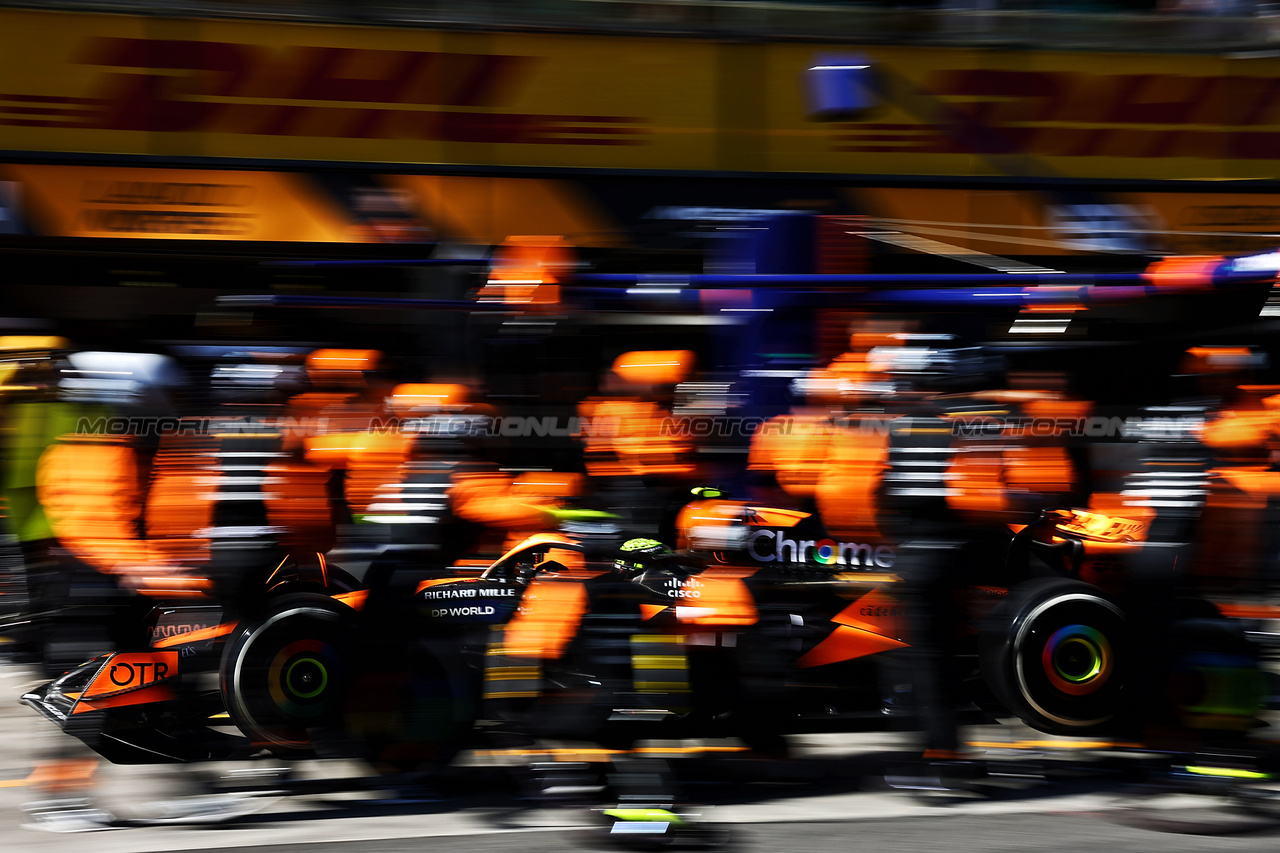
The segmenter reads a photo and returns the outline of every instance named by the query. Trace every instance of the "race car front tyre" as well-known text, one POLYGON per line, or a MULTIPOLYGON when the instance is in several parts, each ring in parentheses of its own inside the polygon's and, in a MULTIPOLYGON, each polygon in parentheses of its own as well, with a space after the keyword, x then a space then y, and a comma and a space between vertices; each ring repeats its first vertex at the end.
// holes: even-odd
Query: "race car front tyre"
POLYGON ((1082 735, 1101 733, 1121 717, 1127 703, 1126 682, 1131 665, 1129 631, 1122 608, 1094 586, 1067 579, 1035 579, 1015 588, 1007 599, 994 608, 983 627, 980 650, 982 674, 1000 703, 1032 728, 1051 734, 1082 735))
POLYGON ((224 649, 220 672, 221 688, 229 716, 248 739, 281 757, 296 757, 312 753, 318 733, 338 724, 351 679, 354 611, 326 596, 309 593, 284 595, 256 619, 239 625, 224 649))

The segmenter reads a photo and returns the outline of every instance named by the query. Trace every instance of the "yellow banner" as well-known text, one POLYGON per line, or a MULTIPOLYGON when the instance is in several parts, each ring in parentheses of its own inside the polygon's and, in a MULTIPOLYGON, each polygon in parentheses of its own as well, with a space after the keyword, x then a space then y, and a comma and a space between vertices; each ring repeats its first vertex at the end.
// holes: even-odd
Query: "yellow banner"
POLYGON ((21 183, 27 216, 37 233, 65 236, 278 241, 367 242, 372 238, 345 214, 343 210, 314 189, 303 177, 285 173, 43 165, 0 166, 0 176, 21 183))
POLYGON ((1157 179, 1275 178, 1280 165, 1280 58, 1113 54, 800 44, 732 44, 691 39, 468 32, 78 14, 0 10, 0 149, 16 151, 381 163, 807 173, 1157 179), (851 120, 824 122, 812 118, 813 67, 833 62, 866 63, 876 80, 873 108, 851 120))

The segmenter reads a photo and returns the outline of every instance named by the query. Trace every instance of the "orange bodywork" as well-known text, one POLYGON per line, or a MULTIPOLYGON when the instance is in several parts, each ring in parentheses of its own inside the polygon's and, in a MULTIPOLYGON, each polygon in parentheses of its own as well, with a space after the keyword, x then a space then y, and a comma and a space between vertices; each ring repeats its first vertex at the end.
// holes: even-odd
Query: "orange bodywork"
POLYGON ((356 590, 351 592, 338 594, 333 596, 334 600, 339 601, 355 610, 362 610, 365 605, 369 594, 369 590, 356 590))
POLYGON ((237 623, 224 623, 213 627, 199 629, 181 634, 157 640, 154 644, 155 648, 166 648, 184 645, 197 642, 216 639, 232 632, 235 628, 237 623))
POLYGON ((797 667, 808 668, 842 662, 898 648, 907 647, 907 643, 859 628, 839 624, 831 634, 797 661, 797 667))
POLYGON ((639 608, 641 613, 642 621, 647 621, 668 609, 668 605, 639 604, 639 608))
POLYGON ((415 591, 419 593, 425 590, 440 586, 455 584, 463 584, 476 581, 479 578, 437 578, 420 581, 415 591))
POLYGON ((106 659, 72 710, 73 714, 137 704, 145 704, 175 699, 176 695, 166 683, 178 675, 179 652, 158 652, 117 653, 106 659))
POLYGON ((176 699, 178 695, 166 683, 129 692, 89 701, 82 699, 73 707, 72 714, 77 714, 113 708, 169 701, 176 699))
POLYGON ((810 513, 793 510, 775 508, 757 507, 744 505, 746 523, 753 526, 782 527, 793 527, 806 518, 812 517, 810 513))
POLYGON ((902 640, 906 635, 906 606, 903 601, 879 589, 873 589, 851 603, 831 620, 837 624, 872 632, 891 638, 902 640))

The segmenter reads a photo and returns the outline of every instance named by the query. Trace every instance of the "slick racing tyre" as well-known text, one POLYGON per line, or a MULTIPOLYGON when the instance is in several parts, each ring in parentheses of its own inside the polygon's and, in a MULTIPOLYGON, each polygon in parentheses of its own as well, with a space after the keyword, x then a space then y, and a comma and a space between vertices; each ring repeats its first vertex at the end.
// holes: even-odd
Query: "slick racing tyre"
POLYGON ((1015 588, 1007 599, 995 608, 984 625, 980 649, 982 674, 998 700, 1026 724, 1045 733, 1080 735, 1101 732, 1121 715, 1128 698, 1125 690, 1130 648, 1128 629, 1122 610, 1097 588, 1068 579, 1037 579, 1015 588))
POLYGON ((340 723, 343 704, 351 681, 354 611, 340 603, 319 594, 301 593, 281 597, 259 617, 238 626, 225 647, 220 670, 221 690, 230 718, 251 741, 282 757, 294 757, 311 753, 315 733, 340 723))

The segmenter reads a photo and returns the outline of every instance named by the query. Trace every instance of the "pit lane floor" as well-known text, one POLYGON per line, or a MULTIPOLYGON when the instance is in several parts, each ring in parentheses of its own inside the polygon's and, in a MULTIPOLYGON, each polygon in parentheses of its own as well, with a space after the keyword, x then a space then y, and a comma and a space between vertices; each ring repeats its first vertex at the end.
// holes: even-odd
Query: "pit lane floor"
MULTIPOLYGON (((834 850, 1079 851, 1103 842, 1112 851, 1251 850, 1274 844, 1280 825, 1225 825, 1225 829, 1248 828, 1251 834, 1219 837, 1162 834, 1150 829, 1161 815, 1208 821, 1215 817, 1216 804, 1206 798, 1171 797, 1142 799, 1142 811, 1134 811, 1127 773, 1105 769, 1105 752, 1059 746, 1020 726, 992 725, 969 730, 977 751, 1001 762, 1004 775, 986 796, 916 796, 886 788, 884 773, 909 754, 910 736, 898 733, 816 735, 793 738, 794 759, 786 762, 751 759, 728 742, 679 745, 686 751, 671 759, 686 799, 709 805, 707 817, 733 827, 733 849, 800 851, 834 850), (1057 762, 1057 779, 1045 784, 1039 777, 1046 758, 1057 762)), ((260 799, 254 812, 220 824, 117 827, 88 837, 25 830, 22 806, 37 797, 29 777, 38 759, 84 756, 78 745, 15 700, 36 678, 24 668, 0 667, 0 827, 12 850, 62 850, 72 843, 92 843, 101 853, 197 850, 250 850, 259 853, 366 853, 420 850, 427 844, 456 853, 563 851, 567 848, 599 847, 598 814, 585 804, 556 807, 521 800, 510 768, 529 759, 508 754, 470 754, 432 790, 389 791, 364 784, 364 770, 349 761, 300 762, 294 777, 303 792, 260 799), (325 785, 335 779, 348 779, 350 784, 325 785)), ((126 818, 156 815, 158 803, 197 794, 193 771, 175 767, 100 766, 93 785, 97 803, 126 818)), ((561 752, 560 759, 593 758, 561 752)), ((243 765, 222 764, 212 769, 229 770, 243 765)))

